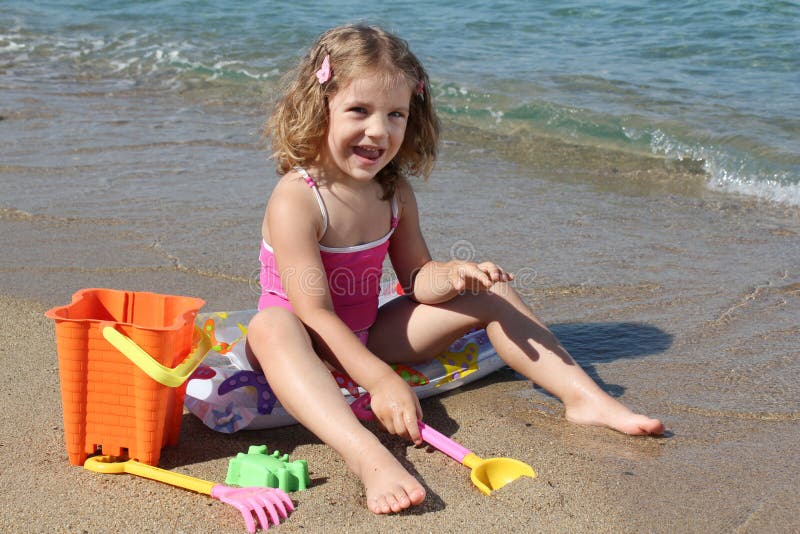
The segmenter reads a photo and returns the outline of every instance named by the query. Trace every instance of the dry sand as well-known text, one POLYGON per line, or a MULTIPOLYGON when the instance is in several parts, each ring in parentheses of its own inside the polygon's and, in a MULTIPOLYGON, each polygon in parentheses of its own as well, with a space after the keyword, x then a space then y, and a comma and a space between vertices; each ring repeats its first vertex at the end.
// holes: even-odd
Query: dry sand
MULTIPOLYGON (((509 531, 530 527, 537 530, 583 530, 620 528, 619 515, 596 482, 606 477, 591 465, 593 460, 557 445, 568 425, 548 418, 496 418, 496 398, 528 386, 507 372, 499 372, 493 379, 443 398, 424 401, 428 422, 485 456, 508 455, 533 464, 541 475, 535 480, 520 480, 488 497, 478 492, 470 482, 468 470, 437 451, 411 447, 387 435, 383 440, 425 483, 429 494, 423 507, 397 516, 376 516, 365 510, 363 488, 335 454, 300 426, 227 435, 211 432, 189 413, 184 416, 180 445, 163 450, 161 467, 219 482, 225 478, 228 459, 252 444, 262 444, 308 461, 312 488, 291 495, 298 509, 275 531, 432 531, 509 531), (551 430, 533 432, 540 425, 551 430)), ((129 475, 100 475, 68 464, 63 439, 57 362, 52 324, 42 316, 46 308, 37 302, 1 297, 0 304, 5 320, 2 336, 4 398, 2 452, 2 479, 5 497, 0 521, 8 531, 75 532, 172 532, 243 532, 244 524, 237 511, 227 505, 193 493, 129 475)), ((661 440, 633 440, 601 431, 601 439, 621 442, 647 456, 658 453, 661 440)))
MULTIPOLYGON (((423 401, 427 422, 483 456, 511 456, 534 465, 539 477, 520 480, 486 497, 471 485, 468 470, 437 451, 411 447, 387 435, 383 440, 425 484, 429 495, 423 506, 399 515, 377 516, 365 510, 362 486, 332 451, 299 426, 226 435, 212 432, 191 415, 185 414, 179 446, 164 449, 161 467, 219 482, 225 478, 228 459, 252 444, 262 444, 308 461, 312 485, 307 491, 291 494, 297 509, 275 532, 493 532, 750 531, 777 530, 796 523, 793 511, 781 507, 795 498, 789 494, 766 496, 757 510, 742 510, 742 516, 722 518, 708 507, 716 501, 748 492, 747 473, 717 473, 730 479, 721 484, 708 482, 713 473, 682 473, 673 471, 675 454, 695 454, 706 438, 691 428, 672 429, 666 438, 631 438, 602 429, 576 427, 562 420, 558 403, 534 393, 535 410, 531 410, 531 386, 506 370, 447 395, 423 401)), ((0 296, 0 311, 4 318, 0 344, 4 401, 1 445, 3 501, 0 522, 8 532, 244 532, 244 522, 234 508, 204 496, 129 475, 101 475, 68 464, 64 445, 53 325, 42 315, 48 305, 34 301, 0 296)), ((743 433, 753 430, 749 421, 739 421, 743 433)), ((199 294, 204 286, 199 276, 192 283, 199 294)), ((781 425, 775 424, 773 438, 779 437, 781 425)))

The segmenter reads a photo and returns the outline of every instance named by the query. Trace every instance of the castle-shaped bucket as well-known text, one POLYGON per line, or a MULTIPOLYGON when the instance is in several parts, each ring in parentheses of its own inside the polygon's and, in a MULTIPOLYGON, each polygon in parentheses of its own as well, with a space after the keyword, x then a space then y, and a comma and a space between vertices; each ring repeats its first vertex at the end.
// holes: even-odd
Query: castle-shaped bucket
POLYGON ((70 304, 47 310, 46 317, 54 319, 63 407, 65 440, 70 463, 81 466, 88 455, 100 452, 106 455, 128 457, 152 465, 158 465, 162 447, 178 443, 187 378, 205 355, 209 345, 194 325, 196 315, 205 302, 198 298, 121 290, 90 288, 75 293, 70 304))

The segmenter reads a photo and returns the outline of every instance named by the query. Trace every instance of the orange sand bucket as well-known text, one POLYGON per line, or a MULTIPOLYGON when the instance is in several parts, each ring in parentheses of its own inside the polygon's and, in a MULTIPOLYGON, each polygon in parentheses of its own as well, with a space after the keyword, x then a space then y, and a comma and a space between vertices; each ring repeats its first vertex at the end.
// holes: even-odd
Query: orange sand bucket
POLYGON ((153 379, 103 337, 103 329, 110 327, 125 336, 164 368, 180 367, 192 351, 194 340, 194 322, 196 314, 205 302, 198 298, 139 292, 92 288, 79 290, 73 296, 71 304, 48 310, 45 315, 55 321, 55 326, 64 419, 65 440, 71 465, 82 465, 88 455, 98 452, 108 455, 129 457, 150 465, 158 465, 162 446, 178 444, 186 383, 171 388, 153 379))

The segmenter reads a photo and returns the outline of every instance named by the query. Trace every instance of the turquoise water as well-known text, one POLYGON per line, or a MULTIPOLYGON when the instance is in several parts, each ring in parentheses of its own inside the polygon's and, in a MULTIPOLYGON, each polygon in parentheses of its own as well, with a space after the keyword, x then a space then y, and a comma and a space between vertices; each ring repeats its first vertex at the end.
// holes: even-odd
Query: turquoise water
POLYGON ((706 187, 800 206, 800 5, 796 2, 601 2, 583 1, 554 3, 522 0, 487 2, 393 2, 384 8, 346 0, 327 2, 190 2, 163 0, 136 2, 0 2, 0 89, 40 90, 71 94, 139 91, 154 95, 204 91, 257 109, 281 75, 317 34, 332 25, 360 20, 380 24, 404 36, 430 69, 438 104, 445 121, 522 143, 526 135, 543 134, 578 144, 694 162, 705 174, 706 187))

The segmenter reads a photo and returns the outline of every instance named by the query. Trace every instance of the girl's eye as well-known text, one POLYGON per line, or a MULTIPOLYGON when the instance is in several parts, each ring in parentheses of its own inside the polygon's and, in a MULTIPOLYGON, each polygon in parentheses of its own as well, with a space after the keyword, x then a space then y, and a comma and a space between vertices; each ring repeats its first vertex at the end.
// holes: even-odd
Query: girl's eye
POLYGON ((351 108, 350 111, 357 113, 363 114, 366 113, 366 109, 362 107, 356 107, 358 106, 351 108))
POLYGON ((405 113, 399 111, 395 111, 395 112, 390 113, 391 118, 392 117, 405 118, 405 113))

